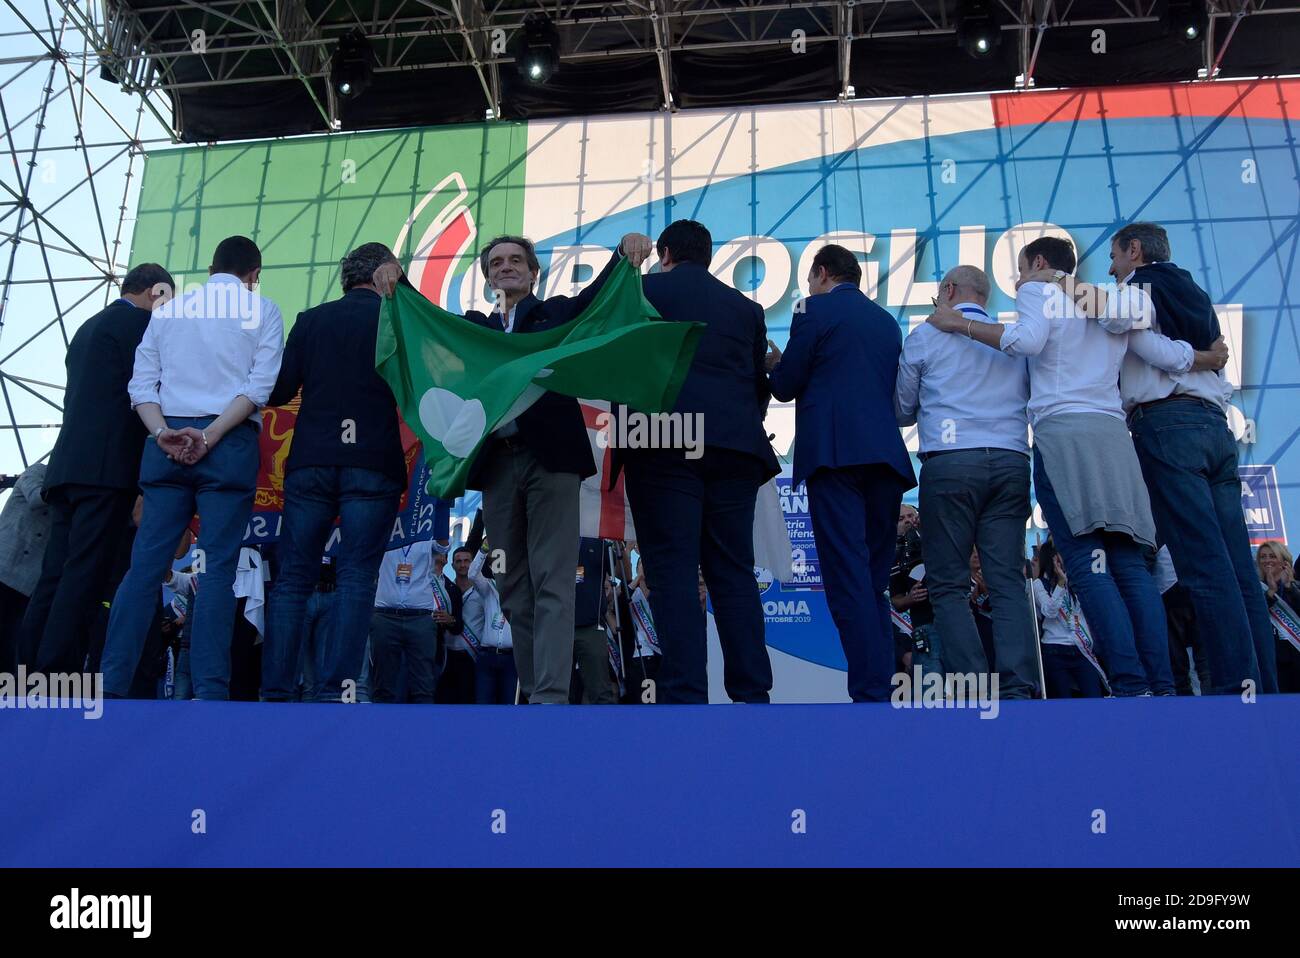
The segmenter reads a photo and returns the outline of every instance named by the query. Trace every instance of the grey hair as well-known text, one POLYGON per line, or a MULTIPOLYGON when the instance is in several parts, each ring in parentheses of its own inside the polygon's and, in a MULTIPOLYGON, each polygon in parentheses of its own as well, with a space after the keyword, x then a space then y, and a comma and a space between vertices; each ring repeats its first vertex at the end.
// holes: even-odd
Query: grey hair
POLYGON ((372 242, 359 246, 346 255, 340 262, 340 278, 345 293, 358 285, 371 283, 375 270, 384 263, 397 260, 394 254, 384 243, 372 242))
POLYGON ((951 283, 956 286, 968 289, 975 293, 982 304, 987 302, 991 289, 990 281, 987 275, 983 270, 973 266, 961 265, 949 271, 944 278, 944 282, 951 283))
POLYGON ((1113 242, 1126 249, 1133 240, 1138 240, 1144 263, 1167 262, 1171 260, 1171 251, 1167 231, 1155 222, 1134 222, 1123 227, 1114 235, 1113 242))

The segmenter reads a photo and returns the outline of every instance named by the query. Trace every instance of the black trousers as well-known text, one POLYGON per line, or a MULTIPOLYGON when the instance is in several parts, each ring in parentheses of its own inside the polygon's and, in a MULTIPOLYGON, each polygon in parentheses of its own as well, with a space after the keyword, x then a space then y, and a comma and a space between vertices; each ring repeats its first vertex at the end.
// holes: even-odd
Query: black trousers
POLYGON ((5 584, 0 582, 0 673, 16 673, 19 632, 29 600, 27 596, 5 584))
MULTIPOLYGON (((127 534, 137 492, 100 487, 69 484, 50 489, 48 497, 52 518, 50 538, 43 561, 41 575, 28 606, 19 641, 19 658, 31 672, 81 672, 90 644, 91 632, 97 610, 112 588, 111 577, 122 540, 127 534)), ((159 568, 157 577, 160 584, 167 569, 159 568)))
POLYGON ((637 450, 626 458, 626 488, 650 589, 650 603, 663 654, 657 686, 657 701, 662 704, 708 704, 706 616, 699 603, 698 570, 702 571, 714 612, 724 659, 724 686, 732 701, 768 703, 773 676, 764 637, 764 615, 754 576, 753 526, 757 493, 764 480, 764 468, 759 458, 735 451, 705 445, 701 458, 689 460, 678 450, 637 450))
POLYGON ((438 678, 435 693, 435 704, 474 704, 476 700, 475 662, 470 652, 447 648, 441 673, 438 678))

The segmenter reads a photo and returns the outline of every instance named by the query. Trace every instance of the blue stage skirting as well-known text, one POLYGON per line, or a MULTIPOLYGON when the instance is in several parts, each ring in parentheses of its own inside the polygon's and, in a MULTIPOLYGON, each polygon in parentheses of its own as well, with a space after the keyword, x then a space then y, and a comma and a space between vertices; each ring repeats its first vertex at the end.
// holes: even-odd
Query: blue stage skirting
POLYGON ((458 865, 1294 866, 1300 863, 1300 696, 1274 696, 1244 705, 1238 698, 1004 703, 996 720, 982 720, 975 710, 896 710, 887 705, 536 708, 221 704, 109 701, 99 721, 72 711, 0 711, 0 750, 6 781, 0 796, 0 864, 25 866, 458 865), (192 833, 193 810, 206 812, 206 834, 192 833), (806 835, 791 831, 796 808, 806 814, 806 835), (493 833, 494 810, 504 810, 505 834, 493 833), (1105 834, 1093 833, 1096 809, 1105 814, 1105 834))

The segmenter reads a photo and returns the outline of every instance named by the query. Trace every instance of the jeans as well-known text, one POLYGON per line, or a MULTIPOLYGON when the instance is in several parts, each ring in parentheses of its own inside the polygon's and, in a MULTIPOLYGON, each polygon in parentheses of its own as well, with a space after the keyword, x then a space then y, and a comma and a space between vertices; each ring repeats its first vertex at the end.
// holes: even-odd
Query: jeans
POLYGON ((934 629, 943 636, 945 670, 954 673, 988 673, 990 668, 970 606, 972 549, 978 547, 982 573, 989 590, 997 671, 1000 675, 1000 696, 1007 699, 1030 698, 1038 683, 1032 613, 1025 586, 1024 565, 1025 524, 1030 514, 1030 470, 1028 457, 1016 451, 995 449, 964 449, 926 457, 920 471, 919 509, 926 522, 923 534, 926 585, 934 612, 934 629))
POLYGON ((1095 668, 1076 647, 1057 644, 1042 644, 1043 667, 1048 698, 1103 697, 1104 689, 1100 677, 1095 668), (1076 688, 1079 695, 1072 694, 1076 688))
POLYGON ((1164 607, 1139 543, 1127 535, 1097 530, 1076 537, 1070 530, 1037 450, 1033 467, 1035 493, 1054 540, 1073 590, 1077 592, 1114 695, 1174 695, 1164 607))
POLYGON ((485 647, 479 654, 475 664, 475 703, 480 704, 514 704, 518 679, 513 654, 508 648, 503 654, 485 647))
POLYGON ((356 682, 360 674, 382 556, 390 538, 402 487, 394 479, 378 471, 352 467, 310 466, 294 469, 285 478, 285 496, 279 553, 281 561, 279 576, 268 602, 262 681, 262 698, 273 701, 291 701, 297 684, 300 645, 307 601, 319 580, 321 557, 337 516, 341 519, 340 537, 334 554, 335 586, 325 627, 318 631, 314 667, 316 701, 340 702, 345 681, 356 682))
POLYGON ((418 704, 434 704, 437 684, 438 632, 430 611, 374 608, 371 622, 371 640, 373 648, 373 685, 372 698, 375 703, 391 703, 403 701, 418 704))
POLYGON ((1180 582, 1189 590, 1198 623, 1205 623, 1204 639, 1214 694, 1241 694, 1245 680, 1256 681, 1261 692, 1277 692, 1275 653, 1268 612, 1251 551, 1243 511, 1235 442, 1221 410, 1196 399, 1183 398, 1136 410, 1130 415, 1130 427, 1160 536, 1167 544, 1180 582))
MULTIPOLYGON (((154 442, 147 442, 142 455, 140 481, 143 498, 143 516, 133 544, 130 568, 114 596, 102 662, 105 694, 127 696, 159 601, 161 577, 171 565, 178 542, 197 511, 201 519, 196 595, 186 628, 190 635, 190 659, 195 697, 202 700, 228 699, 236 599, 232 590, 239 552, 251 513, 259 463, 258 429, 249 420, 234 427, 196 464, 189 466, 170 460, 154 442)), ((205 428, 215 417, 166 417, 171 428, 205 428)))

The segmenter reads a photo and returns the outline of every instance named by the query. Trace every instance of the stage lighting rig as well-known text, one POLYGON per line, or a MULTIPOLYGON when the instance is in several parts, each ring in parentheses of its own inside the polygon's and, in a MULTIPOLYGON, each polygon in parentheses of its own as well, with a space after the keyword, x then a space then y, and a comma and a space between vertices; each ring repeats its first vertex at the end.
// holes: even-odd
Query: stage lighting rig
POLYGON ((340 38, 331 59, 330 70, 330 83, 336 95, 345 100, 353 99, 360 95, 370 84, 373 75, 374 57, 369 42, 363 33, 358 29, 340 38))
POLYGON ((1194 43, 1201 42, 1208 27, 1209 17, 1203 0, 1172 0, 1169 4, 1169 18, 1171 33, 1185 43, 1194 43))
POLYGON ((1000 46, 1001 32, 998 24, 991 14, 988 5, 982 0, 973 0, 964 6, 958 25, 957 34, 961 46, 972 57, 978 59, 988 56, 1000 46))
POLYGON ((532 13, 525 18, 522 34, 517 40, 514 54, 517 67, 521 75, 530 82, 540 84, 547 82, 558 68, 560 43, 558 29, 549 17, 541 13, 532 13))

